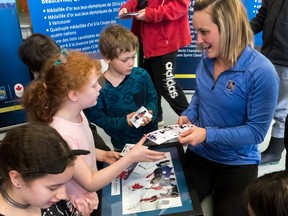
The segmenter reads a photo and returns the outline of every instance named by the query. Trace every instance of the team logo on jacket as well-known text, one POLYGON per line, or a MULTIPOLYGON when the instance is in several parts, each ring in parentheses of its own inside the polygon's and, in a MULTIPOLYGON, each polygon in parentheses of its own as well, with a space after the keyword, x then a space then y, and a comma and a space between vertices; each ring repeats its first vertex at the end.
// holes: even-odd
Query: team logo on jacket
POLYGON ((234 81, 230 80, 229 79, 226 86, 226 90, 230 92, 233 92, 235 88, 235 84, 236 85, 234 81))

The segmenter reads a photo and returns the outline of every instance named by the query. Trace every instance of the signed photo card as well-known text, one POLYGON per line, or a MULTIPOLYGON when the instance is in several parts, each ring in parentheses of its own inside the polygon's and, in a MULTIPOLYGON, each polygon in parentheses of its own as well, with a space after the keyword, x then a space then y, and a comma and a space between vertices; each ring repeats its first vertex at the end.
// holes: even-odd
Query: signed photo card
POLYGON ((146 117, 152 118, 153 117, 144 106, 141 106, 136 112, 130 119, 132 123, 136 128, 140 127, 143 122, 143 118, 146 117))
POLYGON ((158 144, 160 144, 164 143, 168 141, 176 141, 180 133, 184 132, 190 129, 190 128, 194 126, 191 124, 185 124, 181 125, 172 125, 164 126, 164 128, 151 132, 147 134, 147 139, 148 139, 158 144))
POLYGON ((182 206, 181 198, 180 198, 178 185, 171 156, 169 152, 165 152, 166 156, 165 160, 160 161, 156 162, 140 162, 134 169, 129 178, 122 181, 122 186, 123 214, 130 214, 139 212, 143 212, 160 209, 165 209, 173 207, 182 206))

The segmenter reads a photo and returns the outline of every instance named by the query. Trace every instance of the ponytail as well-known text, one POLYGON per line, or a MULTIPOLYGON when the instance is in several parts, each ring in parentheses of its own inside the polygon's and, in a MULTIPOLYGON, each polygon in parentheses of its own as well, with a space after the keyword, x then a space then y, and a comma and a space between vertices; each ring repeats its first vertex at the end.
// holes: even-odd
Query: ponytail
POLYGON ((51 114, 48 91, 46 84, 43 81, 39 80, 34 80, 25 90, 24 94, 22 98, 22 103, 25 109, 28 113, 29 121, 35 121, 39 122, 48 123, 52 122, 53 114, 51 114))

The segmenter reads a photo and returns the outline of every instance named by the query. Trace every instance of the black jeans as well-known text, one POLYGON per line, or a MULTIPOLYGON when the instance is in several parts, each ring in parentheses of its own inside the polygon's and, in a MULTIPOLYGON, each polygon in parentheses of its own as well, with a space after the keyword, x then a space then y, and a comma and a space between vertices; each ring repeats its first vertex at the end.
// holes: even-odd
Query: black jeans
POLYGON ((174 78, 174 74, 176 66, 177 51, 161 56, 153 57, 146 59, 143 58, 142 44, 140 44, 139 53, 139 67, 144 68, 150 75, 155 87, 158 97, 158 117, 162 117, 163 113, 161 105, 161 96, 163 96, 168 103, 175 112, 179 115, 187 108, 189 104, 181 86, 178 84, 174 78))
POLYGON ((208 194, 214 193, 213 196, 214 216, 248 216, 247 208, 244 203, 243 193, 248 185, 251 181, 257 178, 258 172, 258 165, 226 165, 214 162, 206 159, 198 155, 187 149, 186 156, 187 161, 191 178, 191 182, 190 182, 195 189, 201 202, 208 194))

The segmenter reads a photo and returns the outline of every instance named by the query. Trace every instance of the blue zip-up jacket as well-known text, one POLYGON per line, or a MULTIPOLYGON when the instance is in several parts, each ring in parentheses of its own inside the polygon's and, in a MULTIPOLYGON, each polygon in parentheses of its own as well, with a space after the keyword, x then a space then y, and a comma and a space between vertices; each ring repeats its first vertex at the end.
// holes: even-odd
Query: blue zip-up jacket
POLYGON ((277 102, 279 83, 279 79, 274 67, 268 59, 258 51, 247 46, 238 59, 237 63, 231 68, 223 72, 218 78, 215 83, 213 79, 214 63, 215 59, 211 59, 204 57, 200 62, 196 71, 196 84, 197 88, 189 106, 182 114, 188 117, 191 122, 199 127, 206 128, 207 134, 206 141, 194 147, 189 144, 189 149, 199 155, 207 159, 220 163, 230 165, 255 164, 259 164, 260 160, 260 154, 258 150, 258 145, 263 141, 270 126, 275 107, 277 102))

